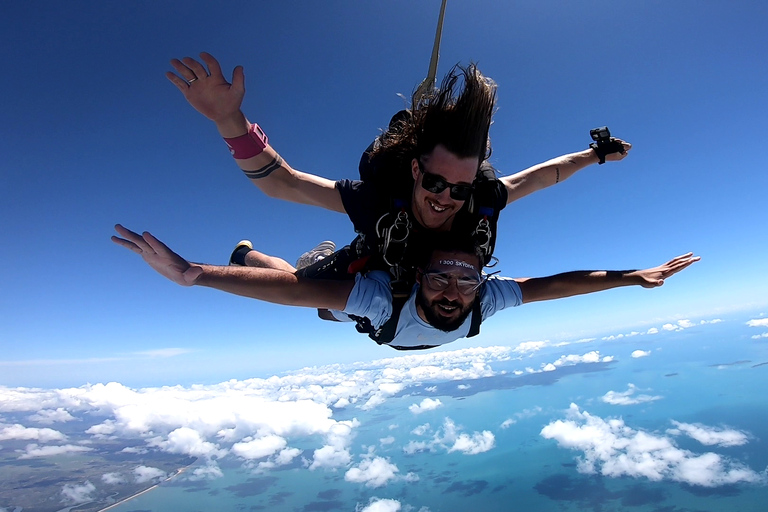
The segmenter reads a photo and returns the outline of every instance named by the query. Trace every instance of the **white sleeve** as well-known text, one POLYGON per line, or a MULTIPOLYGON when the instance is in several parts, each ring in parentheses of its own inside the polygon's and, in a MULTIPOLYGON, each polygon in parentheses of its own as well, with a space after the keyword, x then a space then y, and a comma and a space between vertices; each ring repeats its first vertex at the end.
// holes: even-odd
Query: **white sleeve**
POLYGON ((522 305, 522 292, 518 283, 511 278, 491 276, 484 284, 480 295, 482 318, 487 319, 498 311, 508 308, 522 305))
POLYGON ((377 328, 384 324, 392 314, 392 296, 389 284, 390 278, 388 273, 381 271, 372 271, 364 275, 358 274, 355 278, 355 284, 350 294, 343 312, 357 316, 368 318, 373 326, 377 328))

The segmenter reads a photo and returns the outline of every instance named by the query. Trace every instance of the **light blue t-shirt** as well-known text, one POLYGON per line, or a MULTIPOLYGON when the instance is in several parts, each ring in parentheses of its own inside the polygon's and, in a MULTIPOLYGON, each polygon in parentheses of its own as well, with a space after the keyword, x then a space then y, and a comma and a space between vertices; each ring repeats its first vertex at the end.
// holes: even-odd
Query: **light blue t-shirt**
MULTIPOLYGON (((383 271, 373 271, 363 275, 358 274, 343 313, 368 318, 376 329, 384 324, 392 313, 392 297, 389 285, 390 277, 388 273, 383 271)), ((466 336, 469 332, 471 325, 471 313, 459 328, 450 332, 442 331, 431 326, 419 317, 416 307, 416 297, 419 285, 415 285, 411 295, 402 309, 394 338, 389 345, 395 347, 408 348, 440 346, 466 336)), ((522 305, 522 293, 518 284, 511 278, 492 276, 482 286, 480 294, 482 320, 485 320, 501 309, 522 305)))

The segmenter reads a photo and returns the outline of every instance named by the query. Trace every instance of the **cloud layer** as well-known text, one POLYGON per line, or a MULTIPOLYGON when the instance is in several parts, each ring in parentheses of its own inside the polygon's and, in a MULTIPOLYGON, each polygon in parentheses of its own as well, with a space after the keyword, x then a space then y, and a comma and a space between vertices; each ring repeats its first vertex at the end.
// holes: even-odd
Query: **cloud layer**
MULTIPOLYGON (((729 484, 765 482, 765 474, 759 474, 744 465, 713 452, 698 454, 677 447, 671 438, 631 428, 620 419, 603 419, 583 411, 575 404, 571 404, 566 419, 553 421, 542 429, 540 435, 547 439, 553 439, 562 447, 582 452, 582 456, 578 460, 578 472, 614 477, 646 478, 653 481, 670 480, 698 486, 711 487, 729 484)), ((681 432, 710 441, 717 440, 724 442, 741 442, 743 433, 709 428, 701 425, 693 426, 675 422, 677 429, 681 432)))

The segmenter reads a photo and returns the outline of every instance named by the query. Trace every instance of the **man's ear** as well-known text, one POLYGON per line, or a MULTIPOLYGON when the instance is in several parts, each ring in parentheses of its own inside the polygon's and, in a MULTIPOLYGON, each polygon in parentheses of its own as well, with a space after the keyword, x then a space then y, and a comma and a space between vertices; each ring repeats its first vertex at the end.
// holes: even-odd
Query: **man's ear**
POLYGON ((418 162, 416 158, 413 158, 411 162, 412 172, 412 176, 415 182, 418 178, 419 172, 419 167, 418 162))

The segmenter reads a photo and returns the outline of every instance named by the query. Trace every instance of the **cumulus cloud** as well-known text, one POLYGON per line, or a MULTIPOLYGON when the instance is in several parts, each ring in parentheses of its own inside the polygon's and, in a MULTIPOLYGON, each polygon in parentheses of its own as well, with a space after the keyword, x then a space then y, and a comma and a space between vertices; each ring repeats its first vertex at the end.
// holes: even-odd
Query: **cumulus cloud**
POLYGON ((424 412, 434 410, 442 406, 442 402, 438 399, 424 398, 420 404, 412 404, 408 409, 414 414, 420 414, 424 412))
POLYGON ((749 437, 745 432, 733 429, 710 427, 700 424, 691 424, 674 421, 672 421, 676 428, 666 431, 673 435, 684 434, 705 445, 716 445, 725 447, 740 446, 748 443, 749 437))
POLYGON ((639 350, 639 349, 632 352, 631 355, 632 358, 639 358, 646 357, 650 355, 651 355, 651 351, 647 351, 639 350))
POLYGON ((577 405, 571 404, 566 420, 556 420, 545 426, 540 433, 543 438, 555 440, 562 447, 583 452, 583 456, 578 459, 577 471, 587 474, 598 474, 616 478, 620 477, 647 478, 653 481, 670 480, 698 486, 711 487, 745 482, 750 483, 764 482, 765 477, 740 463, 711 452, 700 454, 678 448, 670 438, 634 429, 626 425, 622 419, 603 419, 580 410, 577 405))
POLYGON ((28 416, 29 421, 45 424, 52 424, 58 422, 65 422, 72 421, 75 419, 68 411, 60 407, 54 410, 48 409, 40 410, 35 414, 28 416))
POLYGON ((421 436, 430 431, 430 425, 429 423, 425 423, 414 428, 411 432, 412 434, 416 435, 421 436))
POLYGON ((62 502, 76 505, 86 503, 91 501, 94 499, 92 495, 96 490, 95 486, 89 481, 87 481, 83 484, 78 485, 76 484, 67 484, 63 486, 61 493, 63 498, 62 502))
POLYGON ((240 442, 236 443, 232 446, 232 453, 244 459, 257 459, 267 457, 274 454, 287 446, 287 441, 281 437, 273 434, 257 438, 247 438, 240 442))
POLYGON ((215 461, 209 460, 204 465, 196 467, 187 478, 194 481, 199 480, 212 480, 223 477, 223 472, 215 461))
POLYGON ((320 468, 336 468, 346 466, 350 463, 352 458, 348 449, 344 447, 339 447, 327 445, 314 451, 312 463, 309 465, 309 469, 312 470, 320 468))
POLYGON ((647 334, 657 334, 659 331, 659 329, 654 327, 648 329, 647 334))
POLYGON ((358 465, 351 468, 345 473, 345 480, 349 482, 358 483, 363 483, 366 487, 375 488, 381 487, 385 485, 390 481, 396 478, 399 468, 388 459, 378 456, 364 458, 358 465))
POLYGON ((85 452, 94 450, 92 448, 76 445, 69 444, 65 445, 54 445, 40 446, 33 443, 27 445, 25 449, 21 453, 19 459, 27 459, 39 457, 45 457, 85 452))
POLYGON ((768 327, 768 318, 762 318, 758 319, 752 319, 748 321, 746 325, 747 325, 751 327, 768 327))
POLYGON ((126 478, 122 474, 115 472, 110 472, 102 475, 101 478, 102 482, 109 485, 118 485, 126 483, 126 478))
MULTIPOLYGON (((404 453, 411 455, 419 452, 444 450, 451 453, 457 451, 469 455, 474 455, 491 450, 495 445, 495 437, 492 432, 486 430, 481 432, 476 431, 471 434, 461 432, 462 428, 456 425, 452 419, 446 417, 442 426, 434 432, 430 441, 410 441, 403 448, 404 453)), ((420 436, 429 432, 429 423, 417 428, 420 436)))
POLYGON ((637 389, 635 385, 630 383, 627 391, 621 392, 609 391, 600 399, 604 402, 614 405, 623 405, 623 406, 649 402, 658 400, 664 398, 661 396, 654 396, 642 394, 635 396, 633 396, 637 389))
POLYGON ((170 432, 166 438, 158 437, 148 440, 149 445, 158 447, 167 452, 174 453, 184 454, 196 457, 221 457, 227 452, 220 449, 216 444, 206 441, 198 431, 188 427, 180 427, 170 432))
POLYGON ((471 436, 465 433, 461 433, 456 439, 453 445, 449 448, 449 452, 459 451, 465 454, 472 455, 482 453, 488 451, 494 447, 495 441, 495 435, 491 432, 486 430, 482 432, 474 432, 471 436))
POLYGON ((32 440, 45 443, 50 442, 57 442, 66 440, 67 436, 60 432, 49 428, 42 428, 26 427, 20 424, 0 424, 0 441, 7 440, 32 440))
POLYGON ((518 344, 514 349, 513 347, 513 352, 523 354, 537 351, 548 345, 548 341, 531 341, 518 344))
POLYGON ((375 497, 370 499, 369 503, 365 506, 358 504, 355 509, 355 512, 399 512, 401 509, 401 504, 399 501, 391 499, 380 499, 375 497))
POLYGON ((500 428, 505 429, 509 428, 511 426, 517 422, 517 420, 512 418, 509 418, 504 421, 500 426, 500 428))
POLYGON ((768 338, 768 332, 767 332, 760 334, 751 336, 752 339, 757 339, 768 338))
POLYGON ((388 436, 384 438, 380 438, 379 441, 382 446, 385 446, 393 444, 395 442, 395 438, 392 436, 388 436))
POLYGON ((133 475, 136 483, 144 483, 154 481, 159 481, 167 478, 167 474, 158 468, 141 465, 133 469, 133 475))

